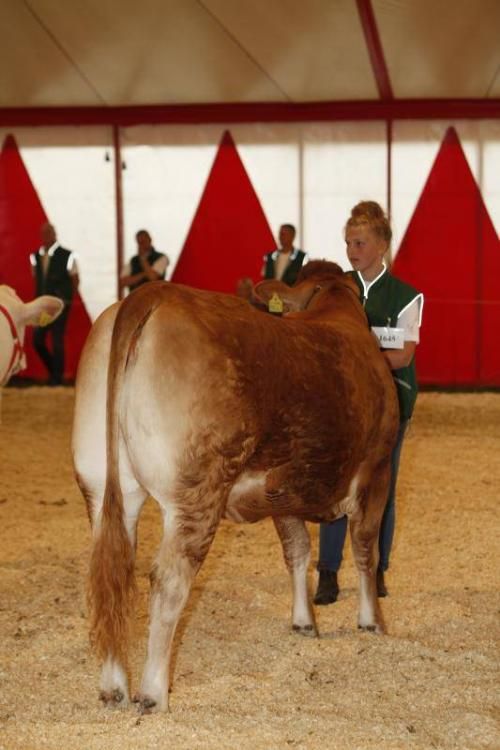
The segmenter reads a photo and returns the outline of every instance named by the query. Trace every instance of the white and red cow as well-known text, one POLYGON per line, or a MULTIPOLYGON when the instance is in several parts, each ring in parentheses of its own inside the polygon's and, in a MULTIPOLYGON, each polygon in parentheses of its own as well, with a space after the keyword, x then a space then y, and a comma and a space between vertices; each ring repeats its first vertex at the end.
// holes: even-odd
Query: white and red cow
POLYGON ((6 384, 11 376, 26 367, 23 342, 25 329, 28 325, 46 325, 56 319, 63 309, 63 302, 58 298, 46 295, 39 297, 28 303, 24 303, 10 286, 0 285, 0 387, 6 384))
POLYGON ((307 634, 317 634, 306 583, 310 546, 305 521, 329 521, 345 513, 349 516, 354 554, 360 577, 359 627, 383 632, 384 625, 376 594, 377 536, 388 488, 391 453, 398 425, 398 406, 392 377, 370 331, 354 283, 334 264, 314 261, 303 270, 303 279, 292 289, 274 281, 260 283, 255 292, 263 300, 278 291, 288 312, 282 319, 262 313, 241 299, 162 282, 149 283, 103 313, 94 325, 83 352, 77 377, 73 449, 75 475, 87 503, 93 529, 93 547, 90 565, 90 595, 93 641, 102 660, 101 698, 105 703, 126 705, 129 698, 127 671, 127 628, 132 611, 136 523, 148 493, 157 500, 162 510, 164 535, 152 575, 149 642, 146 664, 136 699, 142 712, 168 708, 169 655, 174 632, 193 580, 208 551, 221 518, 252 522, 271 515, 280 538, 293 586, 292 629, 307 634))

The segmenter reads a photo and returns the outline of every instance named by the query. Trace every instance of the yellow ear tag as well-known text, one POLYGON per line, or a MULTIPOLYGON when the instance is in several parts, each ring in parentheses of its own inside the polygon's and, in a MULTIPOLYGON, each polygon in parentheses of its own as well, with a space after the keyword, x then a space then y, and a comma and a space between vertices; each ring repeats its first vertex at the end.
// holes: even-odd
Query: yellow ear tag
POLYGON ((277 314, 283 313, 283 302, 277 293, 273 293, 268 303, 268 308, 269 312, 277 314))
POLYGON ((49 314, 44 311, 42 311, 39 318, 39 322, 38 325, 42 327, 46 326, 52 322, 52 318, 49 314))

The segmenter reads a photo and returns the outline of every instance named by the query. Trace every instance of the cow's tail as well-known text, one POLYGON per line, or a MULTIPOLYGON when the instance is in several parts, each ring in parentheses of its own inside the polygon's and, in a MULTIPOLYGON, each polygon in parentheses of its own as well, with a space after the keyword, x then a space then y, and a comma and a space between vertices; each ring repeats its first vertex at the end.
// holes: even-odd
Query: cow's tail
POLYGON ((120 308, 114 327, 108 369, 106 423, 107 469, 105 491, 101 513, 95 521, 94 541, 90 562, 89 589, 89 606, 91 618, 91 641, 99 657, 104 660, 111 657, 126 667, 130 627, 135 591, 134 565, 135 559, 135 544, 130 538, 125 525, 123 499, 119 476, 119 413, 126 370, 133 358, 134 347, 144 325, 152 310, 151 305, 125 304, 120 308))

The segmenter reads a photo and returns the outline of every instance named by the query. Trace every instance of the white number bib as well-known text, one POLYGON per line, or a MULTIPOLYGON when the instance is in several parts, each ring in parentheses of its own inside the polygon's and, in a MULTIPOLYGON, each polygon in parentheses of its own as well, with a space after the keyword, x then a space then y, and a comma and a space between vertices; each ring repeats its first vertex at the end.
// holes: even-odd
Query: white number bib
POLYGON ((405 330, 402 328, 395 328, 386 326, 380 327, 372 326, 371 329, 378 341, 380 348, 387 349, 404 349, 404 336, 405 330))

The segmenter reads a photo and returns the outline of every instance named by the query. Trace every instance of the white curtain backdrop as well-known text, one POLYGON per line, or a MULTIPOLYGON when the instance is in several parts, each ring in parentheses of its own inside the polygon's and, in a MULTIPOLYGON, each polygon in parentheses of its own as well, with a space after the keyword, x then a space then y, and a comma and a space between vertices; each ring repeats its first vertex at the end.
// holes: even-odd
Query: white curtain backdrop
POLYGON ((455 127, 470 168, 474 177, 480 188, 484 202, 497 232, 500 233, 500 121, 405 121, 395 122, 393 126, 392 171, 392 223, 394 235, 393 242, 394 248, 398 248, 414 211, 447 129, 451 126, 455 127))
MULTIPOLYGON (((124 260, 135 254, 135 232, 140 228, 149 229, 156 247, 170 256, 170 276, 191 225, 224 130, 229 129, 274 234, 283 221, 297 224, 299 244, 313 257, 332 259, 348 269, 342 231, 351 207, 360 199, 375 199, 387 208, 387 168, 386 125, 382 122, 321 123, 146 126, 124 128, 121 133, 123 172, 124 260)), ((116 230, 114 169, 111 127, 76 127, 40 127, 0 129, 0 138, 11 132, 17 140, 22 157, 47 214, 56 227, 62 244, 76 251, 81 272, 81 292, 92 319, 116 299, 116 230)), ((392 189, 393 254, 397 251, 447 128, 454 124, 496 230, 500 231, 500 121, 400 121, 393 124, 392 189)))
POLYGON ((112 132, 109 127, 86 127, 58 127, 12 128, 0 131, 0 138, 2 143, 7 132, 12 133, 17 141, 21 156, 50 222, 55 225, 60 243, 76 253, 80 272, 80 292, 90 315, 93 319, 105 308, 116 300, 116 233, 114 168, 112 162, 104 160, 111 152, 112 132))
MULTIPOLYGON (((257 124, 228 126, 246 170, 257 194, 272 231, 276 234, 281 223, 288 222, 295 224, 298 230, 297 243, 313 257, 322 257, 336 261, 347 267, 342 232, 350 207, 362 197, 370 197, 386 203, 386 164, 385 125, 378 123, 343 123, 339 124, 257 124)), ((171 258, 170 272, 178 256, 203 190, 225 126, 153 126, 124 129, 122 154, 127 167, 124 173, 124 196, 128 253, 134 253, 133 235, 140 226, 150 227, 158 249, 165 250, 171 258)))
POLYGON ((345 251, 343 231, 351 209, 358 202, 365 199, 376 200, 387 210, 387 164, 386 127, 384 123, 358 123, 311 124, 303 126, 304 172, 303 189, 304 212, 303 221, 305 229, 306 248, 312 257, 322 257, 337 262, 346 270, 350 268, 345 251))

